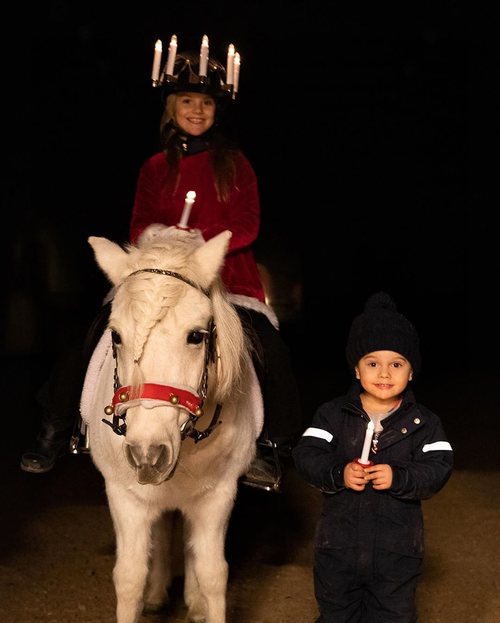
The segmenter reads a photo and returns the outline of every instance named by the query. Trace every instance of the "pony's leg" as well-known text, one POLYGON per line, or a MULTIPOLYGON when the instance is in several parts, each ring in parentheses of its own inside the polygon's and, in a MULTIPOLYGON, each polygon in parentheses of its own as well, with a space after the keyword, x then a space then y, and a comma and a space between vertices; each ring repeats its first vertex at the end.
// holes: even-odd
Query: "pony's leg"
POLYGON ((173 520, 174 516, 172 512, 167 512, 154 523, 151 533, 151 540, 150 567, 145 594, 144 605, 144 612, 151 614, 161 611, 168 604, 168 592, 172 579, 171 573, 173 526, 173 520))
POLYGON ((226 534, 230 514, 234 505, 235 491, 225 488, 224 492, 212 490, 203 500, 197 500, 196 507, 185 510, 187 532, 186 551, 185 601, 188 608, 188 620, 193 623, 225 623, 227 581, 228 577, 228 566, 224 555, 226 534))
POLYGON ((129 496, 123 488, 113 486, 107 483, 108 502, 114 526, 116 538, 116 559, 113 574, 117 603, 116 611, 117 623, 137 623, 142 611, 144 590, 147 577, 151 526, 156 517, 151 515, 146 506, 139 503, 129 496))
POLYGON ((184 601, 188 608, 188 620, 196 623, 205 621, 205 613, 207 609, 206 603, 203 596, 201 595, 199 586, 194 567, 194 557, 192 549, 189 545, 189 533, 188 522, 186 518, 185 525, 185 534, 186 542, 184 552, 185 567, 184 580, 184 601))

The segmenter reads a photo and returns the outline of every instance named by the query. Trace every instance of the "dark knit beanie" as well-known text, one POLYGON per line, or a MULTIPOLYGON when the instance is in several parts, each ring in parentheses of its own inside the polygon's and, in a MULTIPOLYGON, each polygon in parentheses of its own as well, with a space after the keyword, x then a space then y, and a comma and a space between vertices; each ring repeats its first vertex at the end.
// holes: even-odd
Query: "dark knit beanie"
POLYGON ((384 292, 379 292, 369 297, 365 304, 363 313, 357 316, 352 323, 347 341, 346 354, 348 364, 353 370, 362 357, 371 352, 382 350, 388 350, 396 352, 404 356, 410 362, 415 376, 419 372, 421 360, 420 358, 419 339, 413 324, 397 311, 396 305, 391 296, 384 292))

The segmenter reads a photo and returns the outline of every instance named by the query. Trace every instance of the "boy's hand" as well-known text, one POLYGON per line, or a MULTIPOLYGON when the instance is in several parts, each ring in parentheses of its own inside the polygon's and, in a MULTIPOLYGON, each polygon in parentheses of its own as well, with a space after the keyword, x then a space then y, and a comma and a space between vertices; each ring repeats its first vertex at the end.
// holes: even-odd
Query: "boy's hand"
POLYGON ((393 472, 391 466, 387 464, 376 464, 363 469, 366 480, 371 482, 374 489, 381 490, 389 489, 391 487, 393 478, 393 472))
POLYGON ((343 475, 344 481, 345 486, 352 489, 356 491, 363 491, 368 481, 366 470, 362 466, 355 462, 351 462, 345 466, 343 475))

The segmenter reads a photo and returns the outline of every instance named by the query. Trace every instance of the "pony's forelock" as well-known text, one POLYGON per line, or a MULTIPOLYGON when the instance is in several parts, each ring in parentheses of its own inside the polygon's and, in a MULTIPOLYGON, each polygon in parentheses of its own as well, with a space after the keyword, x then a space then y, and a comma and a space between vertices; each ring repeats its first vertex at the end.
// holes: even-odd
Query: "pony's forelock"
MULTIPOLYGON (((166 269, 177 272, 197 283, 201 280, 200 267, 190 260, 191 253, 201 245, 198 236, 185 236, 175 228, 168 228, 156 225, 147 229, 147 235, 141 238, 140 245, 127 245, 129 274, 118 289, 114 304, 120 303, 120 313, 123 319, 135 327, 134 335, 133 356, 138 365, 134 365, 134 375, 138 384, 142 382, 140 363, 145 344, 154 326, 168 313, 168 309, 176 305, 183 290, 187 285, 181 281, 141 270, 153 268, 166 269)), ((218 274, 210 286, 210 297, 216 329, 216 340, 218 356, 217 375, 217 382, 212 385, 216 400, 221 401, 235 389, 248 363, 249 344, 234 306, 228 299, 228 294, 218 274)))

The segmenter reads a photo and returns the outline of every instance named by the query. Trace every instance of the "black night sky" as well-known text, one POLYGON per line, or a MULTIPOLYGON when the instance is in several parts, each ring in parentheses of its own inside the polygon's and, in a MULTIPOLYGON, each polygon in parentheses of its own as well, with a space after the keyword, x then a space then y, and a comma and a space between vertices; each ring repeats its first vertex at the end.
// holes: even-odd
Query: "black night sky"
MULTIPOLYGON (((59 1, 41 2, 36 14, 18 15, 9 36, 9 86, 4 117, 9 141, 3 184, 4 212, 13 220, 7 247, 11 285, 4 313, 8 350, 15 355, 52 356, 74 319, 84 323, 92 316, 108 286, 94 263, 86 238, 94 234, 125 242, 139 165, 158 148, 157 133, 161 110, 160 96, 150 84, 154 42, 159 37, 167 48, 171 34, 177 34, 180 49, 199 49, 202 34, 208 34, 211 54, 224 62, 228 43, 234 43, 242 57, 239 96, 229 124, 258 173, 262 203, 262 231, 256 247, 257 258, 283 277, 303 285, 301 313, 283 328, 299 363, 344 372, 343 350, 349 323, 370 293, 382 288, 393 294, 401 311, 413 320, 421 335, 427 383, 438 383, 441 376, 460 379, 454 391, 489 358, 482 326, 494 318, 484 291, 472 277, 477 251, 470 222, 474 194, 470 181, 470 66, 475 43, 468 32, 466 13, 458 2, 408 3, 350 3, 310 1, 242 2, 181 2, 101 3, 59 1)), ((325 385, 313 403, 330 396, 333 390, 325 385)))

